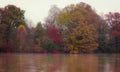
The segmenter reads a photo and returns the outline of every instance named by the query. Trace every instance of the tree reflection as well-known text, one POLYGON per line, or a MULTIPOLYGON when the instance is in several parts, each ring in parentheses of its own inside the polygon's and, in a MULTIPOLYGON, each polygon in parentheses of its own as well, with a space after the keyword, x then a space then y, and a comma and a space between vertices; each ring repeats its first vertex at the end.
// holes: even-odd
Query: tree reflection
POLYGON ((0 57, 0 72, 17 72, 18 68, 19 68, 18 63, 19 57, 18 59, 17 55, 11 54, 1 54, 0 57))
POLYGON ((97 56, 93 54, 86 54, 82 55, 81 53, 81 55, 77 54, 65 55, 58 54, 60 55, 48 54, 0 54, 0 72, 119 72, 120 70, 120 57, 119 53, 118 55, 105 55, 107 54, 97 55, 97 56))
POLYGON ((120 55, 118 53, 115 57, 115 63, 114 68, 114 72, 120 72, 120 55))
POLYGON ((66 57, 65 56, 63 61, 64 61, 63 65, 64 63, 63 67, 64 71, 67 72, 98 72, 98 58, 95 56, 91 54, 92 55, 70 55, 66 57))

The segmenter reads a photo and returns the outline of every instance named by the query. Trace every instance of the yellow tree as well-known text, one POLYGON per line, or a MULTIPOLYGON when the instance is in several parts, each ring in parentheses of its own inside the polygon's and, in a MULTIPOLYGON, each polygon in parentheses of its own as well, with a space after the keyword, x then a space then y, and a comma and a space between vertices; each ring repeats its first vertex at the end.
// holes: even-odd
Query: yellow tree
POLYGON ((72 53, 88 52, 93 52, 97 47, 98 46, 97 41, 97 31, 96 31, 94 18, 88 19, 88 17, 90 18, 93 14, 95 15, 93 10, 92 10, 90 6, 84 3, 79 3, 81 4, 72 5, 65 7, 56 20, 58 25, 61 27, 62 25, 62 29, 61 32, 63 36, 63 41, 64 39, 66 49, 72 53), (92 20, 93 20, 93 22, 89 22, 92 20))
POLYGON ((19 47, 20 51, 26 50, 25 49, 27 45, 27 31, 24 25, 20 24, 22 25, 18 26, 18 35, 19 43, 19 47))

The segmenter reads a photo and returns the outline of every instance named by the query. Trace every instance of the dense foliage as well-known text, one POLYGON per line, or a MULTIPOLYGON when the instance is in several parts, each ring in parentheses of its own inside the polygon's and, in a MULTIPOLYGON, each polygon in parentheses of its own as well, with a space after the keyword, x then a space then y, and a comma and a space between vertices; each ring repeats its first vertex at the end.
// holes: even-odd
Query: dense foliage
POLYGON ((97 31, 95 27, 94 22, 90 22, 88 19, 88 18, 93 21, 94 21, 94 18, 89 18, 94 14, 95 16, 94 12, 89 5, 82 3, 74 5, 72 5, 68 6, 63 9, 58 17, 57 22, 59 27, 60 26, 65 25, 63 26, 67 27, 67 29, 60 31, 64 34, 61 35, 67 35, 67 37, 63 37, 65 44, 66 48, 69 48, 66 50, 69 50, 71 54, 72 53, 88 52, 93 52, 97 47, 98 46, 97 39, 97 31), (63 31, 68 31, 66 32, 63 31))
POLYGON ((118 12, 111 12, 105 15, 104 16, 104 17, 99 16, 92 8, 91 6, 85 3, 82 2, 77 4, 72 4, 67 6, 62 9, 60 9, 56 6, 54 5, 49 11, 49 13, 47 17, 46 18, 44 23, 39 22, 36 27, 31 27, 29 26, 29 22, 25 20, 24 15, 24 13, 25 11, 13 5, 8 5, 3 8, 0 8, 0 52, 30 52, 49 53, 94 53, 92 52, 99 53, 110 53, 115 52, 120 53, 120 13, 118 12))

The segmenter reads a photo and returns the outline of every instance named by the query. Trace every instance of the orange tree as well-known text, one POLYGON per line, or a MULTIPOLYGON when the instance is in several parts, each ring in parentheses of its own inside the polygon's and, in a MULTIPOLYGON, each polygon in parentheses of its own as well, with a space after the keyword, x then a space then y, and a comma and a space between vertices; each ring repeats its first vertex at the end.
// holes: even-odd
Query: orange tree
POLYGON ((26 48, 27 46, 27 31, 25 25, 22 25, 22 24, 18 26, 18 35, 17 33, 18 37, 17 35, 19 44, 19 50, 22 51, 28 48, 26 48))
POLYGON ((56 22, 59 26, 61 30, 62 37, 65 44, 65 50, 71 53, 75 53, 88 52, 92 52, 98 47, 97 38, 97 30, 96 25, 97 21, 93 20, 96 19, 91 17, 93 16, 97 18, 98 17, 97 15, 88 4, 83 3, 79 3, 81 4, 72 5, 65 7, 61 12, 56 20, 56 22))

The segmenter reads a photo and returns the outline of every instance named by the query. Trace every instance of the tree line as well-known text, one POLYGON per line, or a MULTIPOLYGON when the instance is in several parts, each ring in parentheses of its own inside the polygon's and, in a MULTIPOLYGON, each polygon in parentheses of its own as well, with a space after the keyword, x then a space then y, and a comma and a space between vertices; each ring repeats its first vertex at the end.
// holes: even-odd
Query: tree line
POLYGON ((52 53, 73 53, 71 54, 78 53, 120 53, 120 13, 118 12, 110 12, 107 14, 106 14, 103 16, 98 15, 92 7, 88 4, 81 2, 82 3, 72 4, 67 6, 62 9, 61 9, 56 6, 55 5, 50 8, 48 15, 45 19, 45 22, 43 23, 39 22, 36 27, 29 27, 30 24, 27 21, 24 16, 25 11, 20 9, 21 8, 14 6, 16 5, 8 5, 3 8, 0 8, 0 52, 23 52, 52 53))

